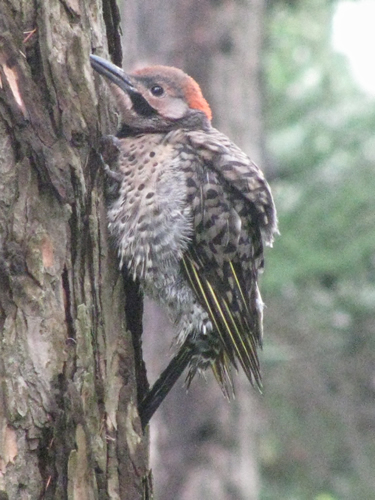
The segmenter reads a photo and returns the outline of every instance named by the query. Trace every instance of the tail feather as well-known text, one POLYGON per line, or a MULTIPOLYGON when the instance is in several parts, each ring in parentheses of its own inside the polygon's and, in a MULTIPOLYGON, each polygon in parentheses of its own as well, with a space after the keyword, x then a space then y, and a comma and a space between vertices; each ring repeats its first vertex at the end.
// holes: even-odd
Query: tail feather
POLYGON ((190 362, 193 356, 193 351, 189 345, 190 341, 185 341, 177 353, 172 359, 166 369, 164 370, 140 404, 138 408, 143 430, 146 427, 153 415, 170 391, 178 379, 190 362))

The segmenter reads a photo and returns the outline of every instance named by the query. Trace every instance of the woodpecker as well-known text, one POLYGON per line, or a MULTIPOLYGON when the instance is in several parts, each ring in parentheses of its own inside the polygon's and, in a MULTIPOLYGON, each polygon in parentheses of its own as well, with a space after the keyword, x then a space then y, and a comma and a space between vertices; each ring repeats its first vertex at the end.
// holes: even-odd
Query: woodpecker
POLYGON ((121 266, 125 266, 135 280, 139 280, 144 293, 165 307, 177 328, 177 353, 139 406, 141 420, 144 427, 184 369, 188 367, 187 386, 196 373, 211 368, 224 394, 229 397, 233 391, 231 371, 241 366, 252 385, 261 388, 261 377, 257 349, 262 345, 262 316, 263 304, 258 287, 258 274, 263 268, 263 245, 271 246, 277 230, 277 217, 270 188, 262 172, 255 163, 223 134, 211 126, 211 110, 197 83, 180 69, 163 66, 146 67, 129 74, 106 60, 91 54, 91 66, 106 79, 116 100, 120 116, 120 127, 114 140, 119 154, 106 171, 117 188, 117 196, 108 208, 109 229, 116 242, 121 266))

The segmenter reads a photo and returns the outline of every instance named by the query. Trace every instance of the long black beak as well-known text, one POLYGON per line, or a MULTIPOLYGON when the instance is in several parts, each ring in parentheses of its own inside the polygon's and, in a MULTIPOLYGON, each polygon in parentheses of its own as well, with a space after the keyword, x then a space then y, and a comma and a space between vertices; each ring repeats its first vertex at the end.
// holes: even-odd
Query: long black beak
POLYGON ((111 81, 117 85, 123 90, 128 93, 137 92, 134 86, 131 82, 128 75, 121 69, 115 65, 105 59, 95 55, 90 54, 91 65, 98 73, 107 78, 111 81))
POLYGON ((103 76, 107 78, 128 94, 132 102, 134 111, 139 115, 145 117, 150 117, 157 114, 156 110, 153 108, 131 82, 129 76, 120 68, 108 61, 98 56, 90 54, 90 58, 93 69, 103 76))

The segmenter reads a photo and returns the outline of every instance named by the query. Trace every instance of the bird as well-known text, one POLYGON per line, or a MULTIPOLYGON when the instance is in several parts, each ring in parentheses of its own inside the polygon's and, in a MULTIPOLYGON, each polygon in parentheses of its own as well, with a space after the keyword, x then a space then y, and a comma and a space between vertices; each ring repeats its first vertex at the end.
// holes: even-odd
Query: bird
POLYGON ((119 153, 105 170, 117 189, 108 209, 108 227, 117 247, 121 268, 125 267, 132 278, 139 282, 144 293, 163 307, 176 326, 176 354, 138 406, 143 429, 181 374, 187 368, 186 383, 188 387, 196 374, 211 369, 224 395, 230 398, 234 391, 232 372, 241 367, 252 385, 261 390, 262 385, 258 351, 262 346, 263 304, 258 285, 258 277, 264 266, 264 245, 271 246, 278 229, 276 209, 270 188, 261 169, 225 135, 212 126, 212 112, 197 82, 180 69, 167 66, 150 66, 129 73, 93 53, 90 57, 93 69, 105 78, 116 101, 119 114, 119 127, 113 141, 119 153))

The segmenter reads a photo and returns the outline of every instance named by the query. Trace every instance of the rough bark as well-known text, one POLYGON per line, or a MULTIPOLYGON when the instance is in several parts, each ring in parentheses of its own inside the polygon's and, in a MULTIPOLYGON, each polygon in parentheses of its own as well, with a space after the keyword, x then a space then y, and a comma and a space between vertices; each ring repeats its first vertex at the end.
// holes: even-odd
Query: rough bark
MULTIPOLYGON (((9 500, 30 499, 142 499, 148 480, 148 442, 142 433, 138 416, 134 348, 124 311, 124 302, 135 299, 135 314, 140 311, 136 289, 130 285, 125 289, 115 253, 109 242, 103 187, 105 181, 98 149, 101 136, 115 129, 114 117, 105 85, 93 76, 88 55, 94 50, 106 55, 108 46, 115 62, 121 61, 117 8, 114 0, 58 0, 26 2, 3 0, 0 5, 0 375, 0 498, 9 500), (97 88, 102 98, 98 103, 97 88)), ((140 325, 135 315, 133 325, 140 325)))
MULTIPOLYGON (((225 133, 255 160, 264 166, 263 143, 261 75, 261 57, 265 8, 264 0, 228 1, 189 0, 166 3, 162 0, 130 0, 123 4, 124 31, 124 61, 127 68, 149 64, 168 64, 182 68, 198 81, 213 110, 213 125, 225 133)), ((223 398, 213 378, 209 373, 206 380, 196 377, 187 395, 183 385, 183 380, 179 381, 151 422, 151 450, 157 498, 165 500, 193 500, 201 498, 256 500, 259 495, 259 483, 257 463, 257 436, 260 425, 260 408, 258 396, 241 376, 237 378, 236 400, 228 404, 223 398)), ((146 306, 144 337, 147 365, 151 380, 155 379, 168 362, 173 334, 166 319, 153 303, 146 306)))

